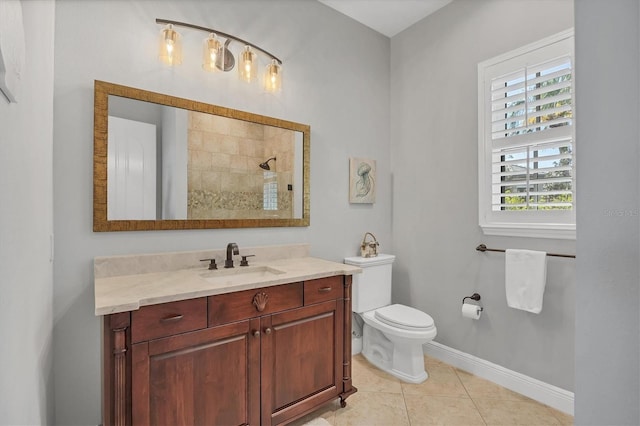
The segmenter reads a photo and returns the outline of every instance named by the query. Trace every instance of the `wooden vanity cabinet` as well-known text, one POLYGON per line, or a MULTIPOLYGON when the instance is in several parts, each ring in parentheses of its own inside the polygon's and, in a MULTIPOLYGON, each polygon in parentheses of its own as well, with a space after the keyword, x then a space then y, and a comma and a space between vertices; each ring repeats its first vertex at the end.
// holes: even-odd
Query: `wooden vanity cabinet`
POLYGON ((261 381, 262 425, 281 424, 289 419, 296 418, 308 411, 310 407, 316 407, 339 396, 343 391, 342 371, 343 353, 342 324, 343 308, 334 300, 272 315, 262 319, 264 331, 272 330, 262 338, 261 381))
POLYGON ((260 413, 256 405, 260 402, 257 385, 259 379, 260 344, 251 334, 252 326, 256 327, 258 320, 235 323, 151 341, 134 344, 132 348, 132 424, 137 425, 224 425, 259 424, 260 413))
POLYGON ((336 276, 326 278, 143 307, 136 311, 105 316, 104 404, 103 411, 104 424, 163 425, 273 425, 287 423, 338 397, 345 406, 345 399, 357 390, 351 385, 351 325, 350 276, 336 276))

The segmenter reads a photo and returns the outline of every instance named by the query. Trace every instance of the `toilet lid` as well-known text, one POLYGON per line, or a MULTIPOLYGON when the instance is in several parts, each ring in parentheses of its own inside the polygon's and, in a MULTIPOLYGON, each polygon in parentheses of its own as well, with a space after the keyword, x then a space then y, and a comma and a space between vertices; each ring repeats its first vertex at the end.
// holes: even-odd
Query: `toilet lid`
POLYGON ((434 322, 431 316, 417 309, 399 304, 394 304, 375 310, 375 318, 382 322, 395 327, 406 329, 428 329, 434 327, 434 322))

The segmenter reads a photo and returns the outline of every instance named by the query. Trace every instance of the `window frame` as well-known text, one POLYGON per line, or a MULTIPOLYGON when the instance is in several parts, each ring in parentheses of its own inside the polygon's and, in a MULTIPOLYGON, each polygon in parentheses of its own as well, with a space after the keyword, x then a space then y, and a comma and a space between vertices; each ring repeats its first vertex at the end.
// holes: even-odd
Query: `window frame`
MULTIPOLYGON (((479 63, 478 70, 478 168, 479 224, 484 234, 489 235, 545 238, 566 239, 576 239, 576 233, 576 160, 575 121, 575 64, 574 31, 570 29, 479 63), (492 206, 492 168, 493 140, 491 136, 491 94, 486 92, 491 89, 491 81, 498 73, 489 74, 490 70, 498 69, 504 64, 504 74, 518 69, 518 62, 522 62, 528 58, 534 58, 532 63, 537 64, 557 58, 554 53, 560 47, 566 50, 568 42, 570 46, 570 55, 572 67, 571 89, 572 109, 573 116, 570 133, 572 149, 572 194, 573 208, 569 210, 544 210, 493 211, 492 206)), ((540 141, 550 138, 546 131, 541 131, 540 141)))

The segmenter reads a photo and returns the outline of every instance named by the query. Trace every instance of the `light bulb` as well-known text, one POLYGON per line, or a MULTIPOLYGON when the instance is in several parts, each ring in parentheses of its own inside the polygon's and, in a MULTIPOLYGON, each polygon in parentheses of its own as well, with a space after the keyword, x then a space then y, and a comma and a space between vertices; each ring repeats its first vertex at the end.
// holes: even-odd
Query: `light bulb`
POLYGON ((240 56, 241 60, 241 66, 238 67, 239 73, 239 77, 243 80, 249 83, 255 81, 255 74, 254 69, 256 65, 257 59, 257 55, 252 51, 250 46, 245 46, 245 49, 242 51, 240 56))
POLYGON ((282 68, 276 59, 273 59, 271 63, 267 65, 265 73, 263 82, 265 90, 269 92, 276 92, 281 90, 282 80, 282 68))
POLYGON ((212 33, 203 41, 203 45, 202 68, 207 71, 214 72, 222 69, 224 61, 223 62, 224 50, 222 44, 218 39, 214 33, 212 33))
POLYGON ((166 64, 171 65, 178 65, 182 63, 181 35, 173 29, 173 25, 169 24, 160 33, 159 59, 166 64))

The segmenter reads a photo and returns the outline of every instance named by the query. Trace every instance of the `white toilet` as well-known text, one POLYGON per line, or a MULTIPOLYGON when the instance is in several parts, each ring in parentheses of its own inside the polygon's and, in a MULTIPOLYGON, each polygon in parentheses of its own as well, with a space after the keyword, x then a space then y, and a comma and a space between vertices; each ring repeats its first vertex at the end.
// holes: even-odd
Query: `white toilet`
POLYGON ((363 269, 363 274, 353 274, 352 303, 352 310, 363 318, 364 323, 362 349, 363 356, 374 365, 402 380, 412 383, 422 383, 428 376, 424 367, 424 358, 422 345, 435 337, 437 332, 433 319, 427 314, 421 311, 404 305, 396 304, 391 305, 392 264, 396 256, 380 254, 374 258, 352 257, 343 259, 346 264, 354 265, 363 269))

